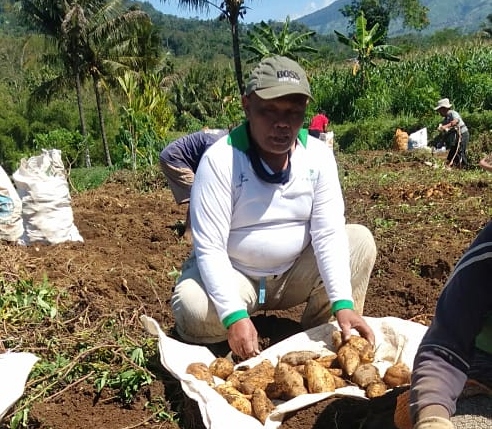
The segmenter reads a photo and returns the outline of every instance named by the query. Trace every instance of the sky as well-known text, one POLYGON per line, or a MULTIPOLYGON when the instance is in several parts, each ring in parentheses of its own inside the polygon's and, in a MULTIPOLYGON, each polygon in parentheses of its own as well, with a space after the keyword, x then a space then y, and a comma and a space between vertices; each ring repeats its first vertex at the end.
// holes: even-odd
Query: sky
MULTIPOLYGON (((244 20, 245 23, 258 23, 263 20, 267 22, 268 20, 284 21, 288 15, 292 20, 311 13, 315 11, 324 8, 336 0, 301 1, 303 0, 247 0, 244 5, 249 7, 244 20)), ((187 8, 177 8, 178 0, 145 0, 152 4, 155 8, 163 13, 186 18, 215 19, 218 15, 218 10, 214 8, 210 8, 210 12, 208 15, 204 14, 199 14, 195 11, 190 12, 187 8)), ((213 3, 220 5, 221 0, 212 0, 213 3)))

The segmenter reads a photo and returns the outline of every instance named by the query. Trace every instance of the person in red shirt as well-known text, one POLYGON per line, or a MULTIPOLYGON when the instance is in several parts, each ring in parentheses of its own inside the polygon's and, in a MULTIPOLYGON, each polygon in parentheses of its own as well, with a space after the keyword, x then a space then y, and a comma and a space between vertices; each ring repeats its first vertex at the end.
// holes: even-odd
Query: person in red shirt
POLYGON ((309 134, 314 137, 319 138, 321 133, 326 133, 328 129, 329 121, 325 111, 320 109, 316 115, 312 118, 308 130, 309 134))

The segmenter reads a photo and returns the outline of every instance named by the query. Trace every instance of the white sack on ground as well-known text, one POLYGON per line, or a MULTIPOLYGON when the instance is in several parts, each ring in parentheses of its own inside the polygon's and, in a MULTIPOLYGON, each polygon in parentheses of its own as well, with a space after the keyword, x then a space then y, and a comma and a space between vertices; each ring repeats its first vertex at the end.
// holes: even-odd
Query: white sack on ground
POLYGON ((333 131, 329 131, 325 133, 320 133, 320 135, 319 139, 327 143, 328 145, 329 146, 333 148, 334 144, 334 133, 333 131))
POLYGON ((23 352, 7 352, 0 355, 0 423, 8 410, 22 395, 24 391, 26 381, 33 366, 38 359, 34 354, 23 352))
POLYGON ((408 150, 428 148, 428 143, 427 128, 425 127, 413 133, 411 133, 408 137, 408 150))
MULTIPOLYGON (((185 394, 197 402, 201 413, 204 425, 208 429, 229 429, 232 420, 236 429, 275 429, 280 426, 286 412, 297 410, 333 395, 345 395, 365 398, 365 392, 357 387, 352 386, 341 388, 329 393, 301 395, 291 400, 279 403, 264 425, 254 418, 241 413, 231 406, 205 382, 198 380, 193 376, 186 373, 187 366, 193 362, 202 362, 208 365, 216 358, 206 347, 186 344, 166 336, 154 319, 141 315, 141 321, 149 333, 158 337, 161 363, 180 383, 185 394)), ((397 362, 403 362, 412 368, 415 354, 427 327, 417 323, 393 317, 377 318, 364 317, 376 334, 376 351, 374 365, 378 367, 380 374, 384 374, 387 368, 397 362)), ((334 330, 340 330, 334 321, 292 336, 266 349, 259 355, 241 363, 241 365, 255 366, 265 359, 269 359, 273 365, 277 364, 278 357, 288 352, 305 350, 320 351, 327 348, 334 351, 331 342, 331 335, 334 330)))
POLYGON ((48 244, 55 244, 67 241, 83 241, 74 223, 70 194, 60 150, 56 149, 43 150, 41 155, 21 160, 21 164, 17 171, 12 175, 22 201, 22 214, 24 226, 24 233, 20 243, 28 245, 37 242, 48 244))
POLYGON ((22 206, 22 203, 17 191, 9 177, 2 167, 0 165, 0 240, 3 240, 11 242, 17 242, 21 237, 23 233, 22 206))

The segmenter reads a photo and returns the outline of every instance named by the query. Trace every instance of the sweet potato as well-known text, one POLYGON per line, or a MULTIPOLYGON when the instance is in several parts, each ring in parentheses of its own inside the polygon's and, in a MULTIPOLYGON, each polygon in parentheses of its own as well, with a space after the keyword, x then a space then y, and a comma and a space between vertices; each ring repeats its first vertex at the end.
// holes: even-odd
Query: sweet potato
POLYGON ((297 396, 308 393, 304 385, 304 380, 301 374, 296 371, 289 365, 280 361, 275 368, 275 374, 274 376, 275 382, 280 390, 282 391, 282 396, 286 399, 291 399, 297 396))
POLYGON ((220 356, 210 363, 209 369, 212 375, 220 378, 226 380, 229 375, 233 373, 234 369, 234 364, 229 360, 220 356))
POLYGON ((334 375, 332 374, 333 379, 335 384, 335 389, 339 389, 340 388, 345 387, 349 384, 348 383, 345 379, 340 376, 334 375))
POLYGON ((308 389, 309 393, 315 393, 330 392, 335 390, 335 382, 330 372, 315 360, 308 360, 305 364, 305 372, 308 389))
POLYGON ((225 383, 215 387, 215 389, 228 403, 239 411, 245 414, 253 416, 252 405, 249 397, 243 394, 233 387, 225 383))
POLYGON ((292 366, 304 365, 306 361, 312 359, 316 359, 320 357, 319 353, 312 351, 293 351, 287 353, 281 357, 280 361, 288 364, 292 366))
POLYGON ((274 381, 274 375, 275 369, 269 360, 264 360, 258 365, 249 369, 242 373, 238 374, 238 376, 240 383, 238 390, 246 394, 252 394, 255 389, 258 388, 264 390, 268 384, 274 381))
POLYGON ((254 374, 247 378, 239 384, 238 390, 246 394, 252 394, 255 389, 258 388, 264 390, 268 384, 274 381, 274 377, 273 374, 254 374))
POLYGON ((305 365, 303 364, 304 365, 299 365, 292 367, 294 370, 298 372, 305 378, 305 365))
POLYGON ((231 385, 237 389, 241 385, 241 381, 239 375, 240 371, 234 371, 233 373, 229 375, 226 379, 226 382, 230 385, 231 385))
POLYGON ((252 406, 253 414, 262 424, 264 424, 269 414, 275 409, 275 405, 272 402, 267 396, 264 390, 260 389, 256 389, 253 393, 251 401, 252 406))
POLYGON ((342 335, 341 331, 334 331, 332 334, 332 342, 335 349, 338 352, 342 346, 349 345, 358 351, 359 357, 361 363, 370 363, 374 361, 375 353, 374 348, 368 340, 360 336, 356 335, 352 335, 345 343, 342 339, 342 335))
POLYGON ((225 382, 214 387, 214 390, 223 396, 225 395, 240 396, 247 398, 249 400, 251 399, 251 395, 246 395, 237 390, 235 387, 230 385, 229 383, 225 382))
POLYGON ((359 351, 364 350, 368 345, 371 349, 372 347, 368 340, 360 336, 356 335, 351 335, 351 336, 347 342, 359 351))
POLYGON ((388 368, 384 374, 383 381, 387 384, 389 388, 392 388, 411 383, 410 382, 411 372, 408 366, 405 363, 401 362, 393 365, 388 368))
POLYGON ((360 364, 360 359, 358 351, 353 347, 349 344, 343 344, 339 349, 337 353, 338 361, 340 366, 347 375, 351 376, 360 364))
POLYGON ((334 376, 342 377, 343 375, 343 370, 340 368, 327 368, 330 373, 334 376))
POLYGON ((356 335, 352 335, 347 343, 349 344, 357 350, 358 350, 361 363, 370 363, 374 361, 375 353, 374 348, 368 340, 362 337, 356 335))
POLYGON ((351 378, 352 382, 356 383, 360 387, 364 389, 373 382, 379 381, 381 380, 380 376, 379 371, 375 366, 369 363, 361 365, 356 369, 351 378))
POLYGON ((341 331, 336 330, 332 332, 332 343, 335 351, 339 351, 338 350, 342 345, 343 344, 342 335, 341 331))
POLYGON ((266 394, 269 399, 278 399, 282 397, 282 393, 283 393, 281 388, 277 383, 273 382, 271 383, 270 383, 266 386, 265 391, 266 394))
POLYGON ((319 363, 326 368, 330 368, 333 363, 336 359, 337 358, 337 354, 336 353, 332 353, 332 354, 322 356, 316 359, 315 360, 319 363))
POLYGON ((385 394, 387 390, 387 387, 385 383, 381 380, 370 383, 367 387, 365 391, 368 398, 373 398, 381 396, 385 394))
POLYGON ((238 378, 242 382, 253 377, 259 376, 264 377, 269 377, 273 378, 273 375, 275 371, 275 367, 273 365, 268 359, 264 359, 264 360, 254 367, 248 368, 242 371, 237 371, 238 378))
POLYGON ((215 384, 212 374, 206 364, 200 362, 196 362, 188 365, 187 370, 186 368, 186 373, 190 374, 194 376, 199 380, 207 382, 210 386, 214 386, 215 384))

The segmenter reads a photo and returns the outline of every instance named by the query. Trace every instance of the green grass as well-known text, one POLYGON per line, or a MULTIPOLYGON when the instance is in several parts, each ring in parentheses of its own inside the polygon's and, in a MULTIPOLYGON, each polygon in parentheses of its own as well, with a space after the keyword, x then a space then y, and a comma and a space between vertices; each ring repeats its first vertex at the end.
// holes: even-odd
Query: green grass
POLYGON ((110 168, 106 167, 91 167, 89 168, 75 168, 71 169, 69 177, 69 181, 72 191, 81 192, 97 188, 103 184, 108 178, 114 170, 110 168))

